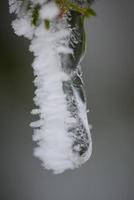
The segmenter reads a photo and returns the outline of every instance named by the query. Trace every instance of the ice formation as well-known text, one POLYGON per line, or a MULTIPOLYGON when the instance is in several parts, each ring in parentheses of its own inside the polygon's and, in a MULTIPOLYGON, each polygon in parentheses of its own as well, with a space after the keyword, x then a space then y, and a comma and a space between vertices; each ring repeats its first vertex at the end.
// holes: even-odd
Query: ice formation
POLYGON ((32 65, 35 77, 34 83, 36 87, 34 101, 37 108, 32 110, 32 114, 37 114, 40 120, 30 123, 34 130, 33 140, 37 142, 37 146, 34 151, 34 155, 40 159, 44 167, 51 170, 55 173, 61 173, 68 169, 73 169, 78 167, 89 159, 92 149, 92 144, 90 130, 87 119, 87 112, 84 92, 83 87, 82 76, 80 64, 83 56, 81 52, 80 58, 76 60, 75 48, 81 50, 83 44, 79 45, 83 39, 79 30, 80 27, 74 24, 73 27, 68 23, 72 20, 70 11, 61 17, 58 17, 60 12, 59 9, 54 1, 38 0, 9 0, 10 9, 10 13, 15 13, 17 17, 12 23, 13 28, 16 34, 20 36, 23 36, 31 40, 30 50, 34 55, 34 60, 32 65))

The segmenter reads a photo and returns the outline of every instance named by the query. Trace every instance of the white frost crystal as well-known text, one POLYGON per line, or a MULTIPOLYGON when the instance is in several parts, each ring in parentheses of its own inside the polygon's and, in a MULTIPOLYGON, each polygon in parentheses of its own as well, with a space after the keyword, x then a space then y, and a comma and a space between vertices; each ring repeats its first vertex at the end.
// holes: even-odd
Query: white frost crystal
POLYGON ((16 14, 20 11, 20 7, 22 3, 22 1, 16 0, 9 0, 9 7, 10 5, 9 9, 10 13, 16 13, 16 14))
POLYGON ((57 17, 59 13, 59 9, 57 5, 55 4, 57 3, 51 2, 48 3, 42 6, 42 8, 40 10, 40 15, 41 19, 47 19, 51 20, 57 17))
POLYGON ((17 19, 12 22, 12 25, 16 34, 19 36, 24 36, 29 39, 32 39, 34 30, 34 28, 35 27, 31 26, 31 21, 28 16, 24 16, 23 18, 17 19))
POLYGON ((31 0, 31 3, 32 1, 35 5, 36 4, 38 3, 42 5, 43 4, 48 1, 46 0, 31 0))
POLYGON ((31 40, 30 51, 32 51, 35 57, 32 65, 35 77, 34 83, 36 87, 34 101, 38 109, 33 109, 31 113, 39 115, 39 120, 30 124, 34 129, 33 140, 37 142, 38 146, 34 149, 34 155, 40 159, 45 168, 53 170, 54 173, 60 173, 68 169, 73 169, 80 166, 82 164, 87 161, 91 154, 92 148, 91 136, 87 119, 87 112, 85 102, 82 101, 79 95, 79 90, 81 91, 82 84, 80 88, 76 86, 74 79, 81 81, 80 65, 73 72, 69 73, 62 66, 67 63, 62 60, 66 60, 63 55, 69 55, 74 57, 73 53, 73 49, 68 45, 71 37, 72 31, 67 22, 68 16, 63 17, 60 19, 56 19, 59 13, 59 9, 53 1, 48 2, 41 0, 36 1, 36 0, 27 1, 9 0, 10 12, 15 12, 18 18, 13 21, 12 25, 16 34, 20 36, 23 35, 31 40), (35 26, 31 23, 33 15, 33 10, 37 3, 41 4, 38 9, 39 14, 37 23, 35 26), (49 19, 51 25, 49 29, 44 25, 44 19, 49 19), (30 9, 26 8, 30 5, 30 9))

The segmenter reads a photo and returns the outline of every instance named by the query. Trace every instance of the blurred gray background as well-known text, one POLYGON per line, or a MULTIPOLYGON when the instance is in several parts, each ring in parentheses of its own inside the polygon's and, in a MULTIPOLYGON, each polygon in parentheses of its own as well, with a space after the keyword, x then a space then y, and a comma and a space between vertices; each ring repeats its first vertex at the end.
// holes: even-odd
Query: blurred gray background
POLYGON ((12 18, 8 12, 8 1, 1 0, 0 5, 0 119, 0 136, 1 160, 0 169, 1 175, 0 200, 134 200, 134 0, 97 0, 93 7, 97 13, 98 16, 86 21, 87 43, 87 52, 83 64, 84 79, 87 96, 88 106, 90 110, 89 117, 90 124, 92 124, 93 153, 91 159, 84 165, 80 168, 72 171, 68 171, 60 175, 55 175, 41 168, 41 162, 32 156, 33 147, 32 138, 32 130, 28 124, 33 120, 30 111, 34 106, 32 101, 34 89, 32 82, 34 80, 31 64, 33 57, 28 51, 29 42, 25 39, 16 36, 13 31, 10 24, 12 18))

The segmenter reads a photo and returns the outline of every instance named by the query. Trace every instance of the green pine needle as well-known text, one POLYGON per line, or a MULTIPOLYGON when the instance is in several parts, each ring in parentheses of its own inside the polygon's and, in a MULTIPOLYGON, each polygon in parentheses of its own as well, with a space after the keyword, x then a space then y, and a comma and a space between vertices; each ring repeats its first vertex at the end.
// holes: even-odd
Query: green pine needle
MULTIPOLYGON (((73 10, 77 12, 82 14, 84 18, 85 17, 96 16, 96 12, 91 8, 81 7, 75 3, 69 2, 69 0, 55 0, 55 1, 60 8, 62 10, 66 12, 70 10, 73 10)), ((33 8, 32 13, 32 25, 36 26, 38 22, 39 18, 39 13, 40 5, 38 4, 33 8)), ((44 22, 44 24, 47 30, 48 29, 50 28, 50 24, 49 20, 45 19, 44 22)), ((29 10, 31 6, 31 5, 29 3, 28 8, 29 10)))
POLYGON ((36 26, 39 18, 39 9, 40 7, 38 3, 33 9, 32 16, 32 23, 35 27, 36 26))
POLYGON ((87 17, 92 16, 96 16, 96 12, 91 8, 87 7, 89 8, 83 7, 81 7, 75 3, 69 2, 69 0, 55 0, 58 5, 59 5, 60 9, 62 9, 66 11, 72 10, 76 11, 80 13, 84 16, 87 17))
POLYGON ((96 16, 96 14, 94 10, 90 8, 83 8, 74 3, 67 2, 68 6, 67 4, 69 10, 70 9, 76 11, 80 13, 84 16, 87 17, 92 16, 96 16))
POLYGON ((45 19, 44 22, 45 28, 48 29, 50 28, 50 23, 48 19, 45 19))

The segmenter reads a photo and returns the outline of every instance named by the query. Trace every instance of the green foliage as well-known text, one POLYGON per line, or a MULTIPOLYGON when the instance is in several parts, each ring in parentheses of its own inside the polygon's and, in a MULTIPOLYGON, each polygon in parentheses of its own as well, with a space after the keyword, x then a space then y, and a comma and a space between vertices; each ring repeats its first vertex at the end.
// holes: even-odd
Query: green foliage
POLYGON ((92 9, 88 7, 86 8, 87 7, 82 7, 75 3, 73 3, 68 0, 55 0, 57 4, 60 8, 61 9, 65 11, 63 12, 66 12, 70 10, 73 10, 77 12, 82 14, 83 16, 87 17, 92 16, 96 16, 96 12, 92 9))
POLYGON ((96 16, 96 14, 94 10, 90 8, 85 8, 81 7, 74 3, 71 3, 67 1, 68 9, 76 11, 80 13, 84 16, 87 17, 92 16, 96 16))
POLYGON ((44 22, 45 28, 48 29, 50 28, 50 21, 47 19, 45 19, 44 22))
POLYGON ((87 8, 85 12, 86 17, 92 16, 96 16, 96 12, 91 8, 87 8))
POLYGON ((38 3, 33 9, 32 14, 32 23, 35 27, 36 26, 39 18, 39 9, 40 7, 38 3))
MULTIPOLYGON (((78 3, 73 3, 68 0, 54 0, 60 9, 63 14, 69 11, 70 10, 71 10, 75 11, 79 13, 84 17, 96 16, 96 12, 91 8, 89 7, 85 8, 87 7, 82 7, 77 4, 78 3)), ((39 18, 39 13, 40 5, 38 4, 32 8, 31 8, 31 4, 28 4, 28 9, 33 9, 32 10, 32 25, 36 26, 38 22, 39 18)), ((44 22, 45 28, 48 29, 49 29, 50 25, 50 23, 48 19, 45 19, 44 22)))

